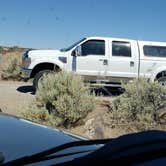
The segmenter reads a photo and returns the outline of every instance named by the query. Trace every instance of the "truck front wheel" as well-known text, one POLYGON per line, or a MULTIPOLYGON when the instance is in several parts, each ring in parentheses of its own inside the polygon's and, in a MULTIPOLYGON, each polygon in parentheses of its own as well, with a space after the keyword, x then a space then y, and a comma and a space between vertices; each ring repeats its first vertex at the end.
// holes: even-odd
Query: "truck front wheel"
POLYGON ((35 76, 33 80, 33 85, 37 90, 38 86, 38 85, 44 74, 53 73, 53 71, 49 70, 43 70, 39 72, 38 72, 35 76))

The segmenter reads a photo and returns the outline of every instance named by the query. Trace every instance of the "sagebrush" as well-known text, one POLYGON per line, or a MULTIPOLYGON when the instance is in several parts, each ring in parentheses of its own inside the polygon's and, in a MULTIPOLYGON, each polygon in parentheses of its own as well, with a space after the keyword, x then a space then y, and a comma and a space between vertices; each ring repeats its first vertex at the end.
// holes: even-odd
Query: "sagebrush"
POLYGON ((162 121, 161 120, 161 116, 159 115, 166 116, 166 87, 165 87, 161 85, 157 82, 152 82, 145 78, 137 78, 139 79, 135 79, 132 83, 124 84, 122 84, 122 86, 125 90, 125 92, 114 100, 111 105, 110 108, 110 115, 111 123, 115 125, 114 126, 118 125, 125 126, 130 126, 136 129, 137 130, 144 130, 152 128, 152 129, 156 127, 157 125, 161 125, 161 122, 164 124, 166 119, 162 121))
POLYGON ((1 76, 2 79, 7 80, 19 80, 23 79, 21 77, 21 60, 20 56, 16 53, 11 53, 4 56, 4 57, 2 69, 1 76))
POLYGON ((22 112, 21 111, 22 116, 26 119, 28 119, 32 121, 37 122, 41 124, 43 124, 49 126, 56 127, 61 123, 61 119, 57 117, 52 116, 54 115, 49 114, 47 109, 43 107, 37 107, 34 102, 33 104, 31 103, 33 105, 31 105, 22 112))
MULTIPOLYGON (((85 118, 88 113, 94 109, 95 104, 94 95, 90 93, 89 87, 84 85, 84 83, 80 77, 68 72, 58 72, 60 73, 55 73, 44 75, 43 79, 39 82, 39 86, 36 95, 35 102, 38 109, 43 108, 57 121, 58 118, 58 122, 57 125, 62 125, 60 126, 68 127, 73 126, 81 122, 85 118)), ((28 110, 25 114, 29 114, 28 110)))

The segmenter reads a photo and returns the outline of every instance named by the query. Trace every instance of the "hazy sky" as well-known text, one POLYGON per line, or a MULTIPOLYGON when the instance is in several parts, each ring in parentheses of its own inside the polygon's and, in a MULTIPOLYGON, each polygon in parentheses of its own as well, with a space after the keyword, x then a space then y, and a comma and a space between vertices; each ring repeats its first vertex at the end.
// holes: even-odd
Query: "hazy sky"
POLYGON ((143 40, 166 41, 166 0, 0 0, 0 45, 16 45, 24 47, 39 48, 58 48, 65 47, 85 36, 106 36, 119 37, 143 40))

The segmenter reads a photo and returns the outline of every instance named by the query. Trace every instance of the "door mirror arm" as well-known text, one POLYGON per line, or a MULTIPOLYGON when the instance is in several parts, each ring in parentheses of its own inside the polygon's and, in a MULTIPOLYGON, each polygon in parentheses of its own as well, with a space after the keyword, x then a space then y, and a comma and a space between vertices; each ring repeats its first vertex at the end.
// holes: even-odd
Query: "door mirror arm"
POLYGON ((81 56, 82 54, 82 50, 80 45, 78 46, 72 51, 71 55, 74 56, 81 56))

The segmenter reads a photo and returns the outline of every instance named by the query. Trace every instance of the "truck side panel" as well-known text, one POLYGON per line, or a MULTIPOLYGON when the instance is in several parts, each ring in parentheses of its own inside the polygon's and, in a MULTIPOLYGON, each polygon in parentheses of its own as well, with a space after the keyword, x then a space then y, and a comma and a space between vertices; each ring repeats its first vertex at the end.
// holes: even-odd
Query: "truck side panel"
POLYGON ((156 50, 152 48, 155 47, 160 47, 164 48, 164 46, 166 51, 166 44, 166 43, 154 42, 147 42, 139 41, 140 55, 140 76, 143 76, 151 79, 154 80, 157 74, 162 71, 166 70, 166 52, 165 53, 165 57, 160 57, 160 56, 156 50))

